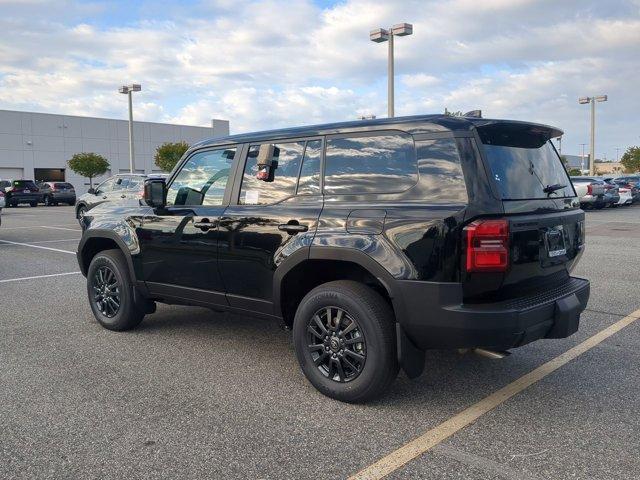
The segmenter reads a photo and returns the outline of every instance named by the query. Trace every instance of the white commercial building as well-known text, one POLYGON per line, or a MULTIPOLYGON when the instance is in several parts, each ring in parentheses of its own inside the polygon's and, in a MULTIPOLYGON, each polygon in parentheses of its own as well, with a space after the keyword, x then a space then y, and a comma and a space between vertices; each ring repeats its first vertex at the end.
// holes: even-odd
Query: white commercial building
MULTIPOLYGON (((129 144, 128 121, 102 118, 0 110, 0 179, 29 179, 39 181, 63 180, 73 184, 78 194, 86 192, 88 188, 88 179, 78 176, 68 168, 67 162, 75 153, 92 152, 105 156, 111 165, 110 171, 95 182, 117 173, 129 172, 129 144)), ((186 141, 189 145, 204 139, 229 135, 229 121, 213 119, 210 127, 203 127, 134 121, 134 137, 135 169, 137 173, 160 172, 153 159, 157 147, 166 142, 186 141)))

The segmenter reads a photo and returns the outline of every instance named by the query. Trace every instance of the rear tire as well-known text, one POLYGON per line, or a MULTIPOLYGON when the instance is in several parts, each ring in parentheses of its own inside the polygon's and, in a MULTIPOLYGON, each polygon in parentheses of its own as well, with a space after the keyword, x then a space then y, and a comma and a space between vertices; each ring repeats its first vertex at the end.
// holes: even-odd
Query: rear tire
POLYGON ((293 338, 296 355, 303 372, 309 381, 324 395, 342 401, 351 403, 368 401, 382 394, 396 378, 398 371, 393 311, 381 295, 365 285, 354 281, 341 280, 320 285, 307 294, 298 306, 293 325, 293 338))
POLYGON ((130 278, 127 264, 124 255, 119 249, 100 251, 91 261, 87 274, 87 292, 90 305, 95 318, 106 329, 117 331, 123 331, 135 328, 144 318, 144 309, 135 303, 134 286, 130 278))
POLYGON ((38 206, 38 202, 36 201, 34 202, 30 202, 30 206, 32 207, 36 207, 38 206))

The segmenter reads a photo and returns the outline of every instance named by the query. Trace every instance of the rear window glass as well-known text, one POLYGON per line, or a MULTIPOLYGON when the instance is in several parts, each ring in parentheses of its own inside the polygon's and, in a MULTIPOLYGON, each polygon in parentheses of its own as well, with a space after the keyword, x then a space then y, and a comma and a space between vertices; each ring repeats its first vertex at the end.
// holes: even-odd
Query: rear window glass
POLYGON ((498 187, 503 200, 539 199, 575 196, 571 183, 559 157, 550 142, 540 135, 522 131, 493 129, 488 132, 484 132, 479 129, 489 167, 493 178, 498 187))
POLYGON ((325 192, 331 194, 357 194, 402 192, 417 184, 417 170, 415 150, 413 139, 410 135, 402 133, 386 133, 373 136, 360 136, 336 138, 328 138, 325 156, 325 192))
POLYGON ((55 188, 61 188, 70 189, 74 187, 70 184, 68 183, 55 183, 55 188))
POLYGON ((37 188, 37 187, 33 181, 27 180, 17 180, 13 181, 13 186, 17 188, 37 188))

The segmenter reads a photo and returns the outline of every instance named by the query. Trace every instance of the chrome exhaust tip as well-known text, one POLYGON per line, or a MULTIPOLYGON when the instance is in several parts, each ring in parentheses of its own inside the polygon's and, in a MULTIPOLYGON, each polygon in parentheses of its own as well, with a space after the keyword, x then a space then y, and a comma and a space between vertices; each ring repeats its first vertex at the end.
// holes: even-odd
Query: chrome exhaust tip
POLYGON ((471 350, 477 355, 492 359, 502 359, 512 354, 507 351, 494 351, 486 349, 480 348, 475 348, 471 350))

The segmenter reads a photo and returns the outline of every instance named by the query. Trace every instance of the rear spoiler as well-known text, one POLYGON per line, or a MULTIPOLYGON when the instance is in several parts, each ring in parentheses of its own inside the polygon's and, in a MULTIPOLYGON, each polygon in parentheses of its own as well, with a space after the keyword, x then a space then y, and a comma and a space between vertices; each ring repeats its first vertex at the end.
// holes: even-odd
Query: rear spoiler
POLYGON ((538 148, 549 140, 563 135, 563 131, 554 127, 538 124, 524 122, 508 121, 487 120, 485 121, 476 121, 474 124, 484 144, 501 145, 506 146, 538 148))

